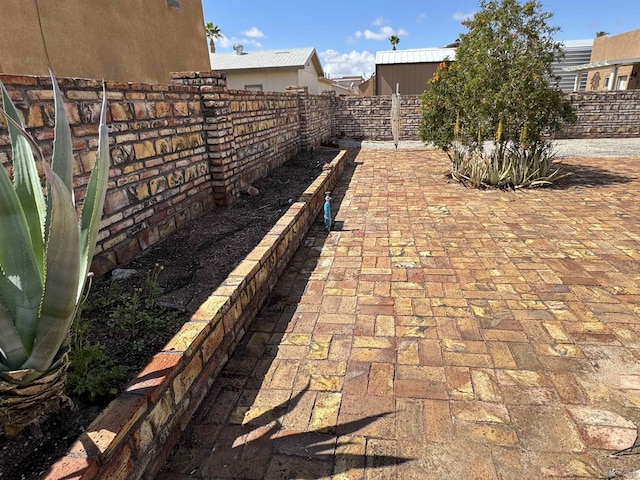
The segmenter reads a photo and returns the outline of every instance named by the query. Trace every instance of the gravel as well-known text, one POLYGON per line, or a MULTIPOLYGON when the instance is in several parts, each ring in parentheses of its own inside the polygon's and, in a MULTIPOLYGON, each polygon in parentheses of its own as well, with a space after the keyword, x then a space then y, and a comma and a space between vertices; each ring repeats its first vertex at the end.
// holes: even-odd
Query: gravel
MULTIPOLYGON (((579 157, 602 158, 629 157, 640 157, 640 138, 605 138, 601 139, 570 139, 556 140, 555 145, 556 158, 572 158, 579 157)), ((339 139, 337 142, 341 148, 384 149, 392 150, 396 148, 392 141, 360 141, 349 139, 339 139)), ((426 148, 424 144, 420 141, 400 141, 398 145, 398 149, 419 149, 426 148)))

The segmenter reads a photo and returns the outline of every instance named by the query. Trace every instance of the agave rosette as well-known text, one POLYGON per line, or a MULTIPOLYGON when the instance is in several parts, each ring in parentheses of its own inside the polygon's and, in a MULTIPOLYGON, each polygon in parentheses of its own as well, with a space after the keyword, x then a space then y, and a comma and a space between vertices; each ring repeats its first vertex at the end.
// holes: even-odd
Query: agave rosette
POLYGON ((99 144, 96 161, 89 180, 79 220, 76 209, 73 188, 73 151, 71 133, 60 91, 52 74, 55 99, 55 135, 52 159, 49 164, 26 131, 4 85, 0 84, 12 149, 13 165, 13 182, 4 166, 0 168, 0 333, 0 378, 10 383, 26 385, 56 369, 65 350, 70 328, 87 280, 99 229, 109 175, 109 153, 106 123, 106 96, 104 90, 99 133, 99 144), (46 183, 46 193, 42 187, 32 147, 40 157, 46 183))

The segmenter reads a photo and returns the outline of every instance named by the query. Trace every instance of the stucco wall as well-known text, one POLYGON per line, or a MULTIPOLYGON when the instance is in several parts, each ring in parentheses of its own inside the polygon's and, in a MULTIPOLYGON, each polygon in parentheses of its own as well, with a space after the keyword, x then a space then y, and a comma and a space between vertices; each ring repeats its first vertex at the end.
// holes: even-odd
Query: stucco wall
POLYGON ((43 31, 41 35, 35 0, 2 0, 0 8, 0 73, 31 75, 44 75, 48 73, 46 52, 58 77, 73 77, 145 83, 169 83, 171 71, 206 70, 210 68, 201 2, 197 0, 179 0, 180 9, 170 8, 164 0, 77 0, 37 1, 43 31))
MULTIPOLYGON (((640 58, 640 29, 617 35, 610 36, 595 37, 591 57, 591 62, 637 58, 640 58)), ((590 71, 587 80, 587 90, 591 91, 596 90, 607 90, 605 79, 611 75, 611 67, 590 71)), ((626 76, 628 80, 627 89, 636 89, 640 88, 640 79, 638 75, 640 67, 636 65, 635 69, 631 66, 624 66, 620 67, 617 74, 618 78, 626 76)), ((614 88, 618 88, 617 80, 614 88)))
POLYGON ((287 87, 299 84, 299 80, 297 70, 282 69, 278 70, 263 70, 259 72, 243 71, 231 71, 225 72, 228 89, 243 90, 250 85, 261 85, 261 91, 268 92, 284 92, 287 87))
POLYGON ((318 73, 314 66, 309 63, 302 69, 298 70, 298 76, 299 80, 296 85, 301 86, 308 86, 308 93, 315 95, 320 93, 318 85, 318 73))

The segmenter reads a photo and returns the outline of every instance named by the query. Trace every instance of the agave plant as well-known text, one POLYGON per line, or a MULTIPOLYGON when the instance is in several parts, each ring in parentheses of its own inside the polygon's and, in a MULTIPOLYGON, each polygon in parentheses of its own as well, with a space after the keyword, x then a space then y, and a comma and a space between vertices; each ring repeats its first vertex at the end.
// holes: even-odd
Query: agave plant
POLYGON ((71 134, 60 90, 52 73, 55 102, 55 136, 51 161, 46 160, 40 148, 25 130, 17 111, 4 86, 0 83, 4 107, 1 112, 6 120, 12 148, 13 182, 4 166, 0 168, 0 434, 15 435, 27 426, 43 420, 65 400, 63 392, 68 362, 68 341, 70 329, 88 278, 103 209, 109 172, 109 155, 106 122, 106 94, 103 98, 97 159, 88 183, 81 213, 78 219, 73 190, 73 152, 71 134), (34 152, 39 157, 47 188, 43 189, 34 152))

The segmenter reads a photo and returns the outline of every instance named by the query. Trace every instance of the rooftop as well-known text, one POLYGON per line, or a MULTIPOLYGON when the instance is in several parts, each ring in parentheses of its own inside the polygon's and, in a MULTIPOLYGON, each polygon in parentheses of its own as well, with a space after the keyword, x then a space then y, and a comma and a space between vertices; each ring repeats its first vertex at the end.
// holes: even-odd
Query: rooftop
POLYGON ((319 72, 323 73, 322 67, 316 53, 315 48, 299 48, 272 50, 246 51, 239 50, 242 53, 214 53, 210 54, 211 69, 223 71, 230 70, 277 68, 303 68, 310 60, 314 61, 319 72))
POLYGON ((441 62, 447 58, 454 60, 456 55, 456 48, 424 48, 422 49, 417 49, 382 51, 376 52, 375 65, 384 64, 417 63, 437 63, 441 62))

